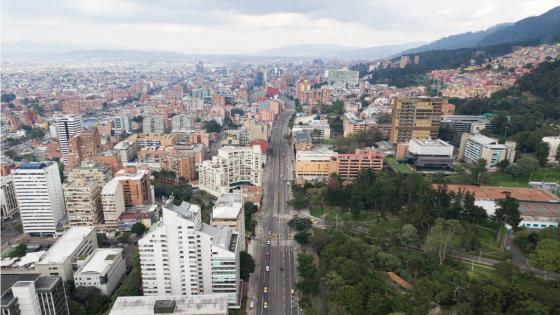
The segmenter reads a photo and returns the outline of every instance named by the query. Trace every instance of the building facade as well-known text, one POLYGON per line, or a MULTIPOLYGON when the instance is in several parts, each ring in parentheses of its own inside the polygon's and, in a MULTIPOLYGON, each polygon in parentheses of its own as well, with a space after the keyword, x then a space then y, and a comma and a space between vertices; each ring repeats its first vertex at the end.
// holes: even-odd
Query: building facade
POLYGON ((0 209, 1 219, 4 220, 11 218, 18 213, 18 209, 17 197, 15 191, 13 181, 11 173, 10 175, 0 177, 0 209))
POLYGON ((126 271, 126 267, 121 248, 98 248, 83 261, 79 261, 80 268, 73 274, 74 283, 76 287, 95 287, 99 289, 103 295, 110 296, 117 287, 126 271))
POLYGON ((463 159, 467 162, 472 163, 476 162, 482 159, 486 160, 486 169, 495 169, 498 163, 503 160, 507 160, 511 163, 513 163, 515 158, 515 152, 516 143, 512 141, 506 141, 505 144, 499 144, 497 139, 495 139, 479 134, 474 134, 463 133, 461 139, 461 144, 459 152, 459 158, 463 159))
POLYGON ((420 139, 437 138, 439 130, 442 113, 442 105, 444 100, 439 97, 431 97, 421 96, 410 98, 395 98, 392 111, 392 122, 390 136, 391 143, 405 143, 412 139, 420 139))
POLYGON ((57 229, 61 229, 64 222, 66 212, 63 193, 58 165, 56 162, 37 162, 23 164, 13 172, 13 183, 20 211, 20 215, 24 233, 32 235, 56 235, 57 229))
POLYGON ((114 179, 121 182, 123 186, 124 197, 125 201, 125 206, 132 206, 148 204, 153 202, 153 189, 150 180, 149 172, 145 170, 138 170, 136 167, 130 166, 122 170, 118 171, 115 175, 114 179))
POLYGON ((67 164, 68 169, 72 169, 83 161, 93 161, 100 149, 100 136, 97 130, 93 128, 93 130, 82 131, 77 134, 73 135, 69 140, 68 157, 68 166, 67 164))
POLYGON ((55 122, 56 130, 59 139, 60 151, 61 155, 61 159, 66 165, 68 162, 68 158, 70 139, 75 135, 79 133, 83 130, 83 124, 81 116, 74 116, 69 115, 65 116, 57 117, 55 122))
POLYGON ((166 122, 167 118, 163 115, 154 115, 152 116, 144 117, 143 122, 143 133, 146 134, 164 134, 166 131, 166 122))
POLYGON ((353 180, 357 178, 359 173, 364 169, 370 169, 375 172, 380 172, 383 167, 383 163, 384 153, 380 150, 369 148, 364 149, 356 149, 354 154, 337 154, 332 157, 330 164, 330 173, 335 173, 340 176, 344 180, 353 180))
POLYGON ((244 202, 243 195, 239 192, 234 193, 224 193, 219 196, 214 205, 210 222, 210 225, 217 227, 223 226, 237 232, 239 235, 239 251, 245 251, 245 223, 244 202))
POLYGON ((330 167, 331 160, 336 154, 335 152, 324 148, 318 148, 310 151, 297 151, 296 154, 296 166, 295 164, 296 177, 305 180, 322 180, 331 175, 331 165, 330 167))
POLYGON ((104 185, 101 192, 101 198, 103 211, 104 223, 107 230, 111 232, 118 230, 118 219, 121 214, 125 212, 125 202, 123 186, 122 182, 117 180, 112 180, 104 185))
POLYGON ((102 187, 96 181, 87 181, 83 178, 79 178, 64 185, 64 195, 69 226, 93 226, 103 222, 103 211, 101 199, 101 191, 102 187))

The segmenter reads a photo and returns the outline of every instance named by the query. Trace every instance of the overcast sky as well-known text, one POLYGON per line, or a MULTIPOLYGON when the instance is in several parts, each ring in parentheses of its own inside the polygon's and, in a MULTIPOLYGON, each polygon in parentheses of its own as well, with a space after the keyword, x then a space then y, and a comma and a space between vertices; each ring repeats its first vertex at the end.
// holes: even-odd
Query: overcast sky
POLYGON ((102 48, 120 48, 174 51, 188 53, 251 53, 288 44, 328 43, 364 47, 420 41, 431 41, 447 35, 484 29, 499 23, 513 22, 531 15, 539 15, 560 4, 558 0, 478 0, 465 1, 443 0, 436 1, 416 0, 370 1, 324 0, 316 1, 264 0, 254 1, 232 0, 207 1, 185 0, 142 0, 1 0, 1 27, 2 43, 25 41, 86 45, 102 48))

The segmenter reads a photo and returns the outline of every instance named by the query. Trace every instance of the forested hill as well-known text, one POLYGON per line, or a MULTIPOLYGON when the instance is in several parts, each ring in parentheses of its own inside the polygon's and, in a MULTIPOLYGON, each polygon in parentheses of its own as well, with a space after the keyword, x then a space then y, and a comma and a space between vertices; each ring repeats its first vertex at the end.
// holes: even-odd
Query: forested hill
MULTIPOLYGON (((418 53, 420 64, 410 64, 403 68, 384 68, 377 69, 370 73, 372 77, 368 80, 372 83, 387 84, 402 87, 418 84, 421 76, 430 71, 438 69, 446 69, 455 68, 468 65, 473 61, 478 64, 482 63, 486 58, 494 58, 508 54, 512 52, 516 46, 531 46, 537 43, 533 41, 526 41, 524 42, 512 43, 476 48, 465 48, 450 50, 435 50, 418 53)), ((400 58, 395 58, 391 61, 396 62, 400 58)))
POLYGON ((520 78, 513 87, 493 94, 492 97, 484 99, 476 98, 463 100, 459 99, 453 99, 449 101, 457 105, 456 114, 478 115, 485 113, 491 113, 497 115, 496 122, 495 134, 501 137, 505 136, 518 142, 518 147, 521 152, 534 152, 536 145, 543 136, 550 136, 560 134, 560 88, 560 60, 553 62, 545 62, 531 73, 520 78))

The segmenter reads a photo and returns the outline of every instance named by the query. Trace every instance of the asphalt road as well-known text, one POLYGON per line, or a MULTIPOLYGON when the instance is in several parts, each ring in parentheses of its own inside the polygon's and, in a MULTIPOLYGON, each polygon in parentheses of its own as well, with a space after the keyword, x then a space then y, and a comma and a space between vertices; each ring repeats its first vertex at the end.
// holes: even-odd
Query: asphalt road
POLYGON ((293 151, 289 142, 285 137, 289 132, 288 123, 293 111, 289 110, 280 114, 273 129, 269 145, 271 149, 265 168, 263 207, 258 218, 255 258, 256 263, 257 281, 251 282, 255 293, 255 309, 249 312, 257 315, 270 314, 284 314, 297 315, 301 314, 297 301, 297 295, 295 286, 297 269, 296 263, 297 247, 292 238, 292 232, 287 223, 292 216, 292 209, 287 204, 289 189, 288 181, 293 180, 293 151), (267 245, 267 240, 271 240, 271 245, 267 245))

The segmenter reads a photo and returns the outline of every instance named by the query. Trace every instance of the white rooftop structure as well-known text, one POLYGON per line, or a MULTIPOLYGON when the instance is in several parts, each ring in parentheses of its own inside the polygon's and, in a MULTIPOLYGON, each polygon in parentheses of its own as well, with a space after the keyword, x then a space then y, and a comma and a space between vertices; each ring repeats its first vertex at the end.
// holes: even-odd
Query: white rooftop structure
POLYGON ((104 185, 101 193, 104 194, 113 194, 117 191, 119 184, 120 183, 116 180, 111 180, 104 185))
POLYGON ((453 154, 454 147, 448 143, 440 139, 411 139, 408 144, 408 149, 409 153, 416 155, 444 156, 452 156, 453 154))
POLYGON ((81 267, 79 271, 81 273, 92 273, 105 274, 112 264, 114 260, 109 258, 114 256, 119 255, 123 252, 121 248, 98 248, 90 257, 81 267))
POLYGON ((163 314, 186 315, 224 315, 228 314, 228 302, 225 294, 207 294, 203 295, 184 296, 180 295, 158 296, 142 296, 118 297, 108 315, 144 315, 163 314))
POLYGON ((95 228, 91 226, 79 226, 77 227, 73 227, 67 231, 56 241, 54 245, 49 248, 47 252, 43 258, 40 262, 42 264, 60 264, 64 262, 67 258, 73 254, 76 249, 81 245, 84 240, 95 228))
POLYGON ((242 209, 243 205, 243 197, 241 193, 223 193, 217 200, 214 206, 212 216, 215 219, 236 219, 242 209))
POLYGON ((16 266, 20 268, 30 267, 31 266, 40 261, 42 257, 46 254, 46 251, 38 251, 36 252, 31 252, 22 257, 19 262, 17 262, 16 266))

